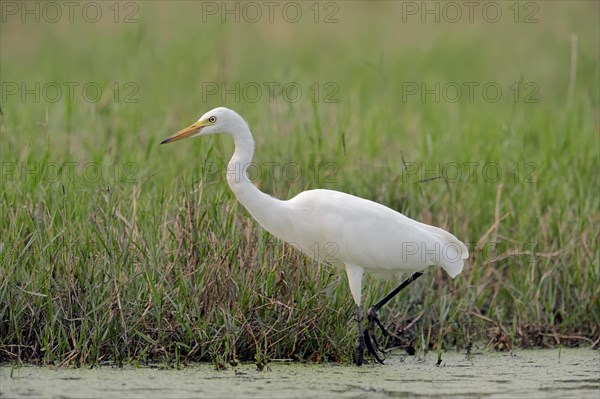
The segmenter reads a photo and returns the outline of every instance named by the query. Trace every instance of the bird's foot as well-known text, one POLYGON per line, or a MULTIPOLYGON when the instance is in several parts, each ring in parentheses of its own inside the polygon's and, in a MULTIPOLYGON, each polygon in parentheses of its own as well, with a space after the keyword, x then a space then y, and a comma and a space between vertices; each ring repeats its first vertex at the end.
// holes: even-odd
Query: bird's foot
POLYGON ((381 364, 384 364, 383 359, 379 356, 378 351, 383 352, 379 347, 379 345, 374 336, 372 339, 369 330, 364 330, 361 336, 360 334, 357 348, 357 352, 356 365, 360 366, 364 363, 364 358, 365 346, 370 354, 374 356, 377 361, 381 364), (374 346, 373 341, 375 344, 374 346))
POLYGON ((379 326, 383 335, 388 337, 389 333, 388 332, 379 319, 378 313, 372 307, 367 314, 368 325, 364 332, 365 338, 365 342, 366 346, 369 351, 375 358, 379 363, 383 364, 383 359, 379 355, 379 353, 383 354, 384 352, 376 337, 375 330, 375 325, 379 326))
POLYGON ((380 349, 380 348, 378 343, 375 338, 375 336, 371 337, 371 332, 370 334, 369 330, 365 330, 364 334, 364 338, 366 345, 367 348, 369 352, 380 364, 384 364, 384 360, 379 356, 378 351, 382 353, 384 352, 380 349))

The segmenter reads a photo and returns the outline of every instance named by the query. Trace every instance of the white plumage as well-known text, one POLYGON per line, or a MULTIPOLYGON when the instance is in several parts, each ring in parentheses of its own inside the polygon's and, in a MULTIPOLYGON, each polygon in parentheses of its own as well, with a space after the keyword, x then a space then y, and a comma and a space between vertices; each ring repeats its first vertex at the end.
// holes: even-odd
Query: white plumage
MULTIPOLYGON (((187 137, 219 133, 226 133, 233 137, 235 144, 235 152, 228 166, 227 180, 236 197, 262 227, 278 238, 294 246, 306 254, 346 271, 354 300, 358 308, 359 330, 359 351, 357 363, 361 365, 364 345, 361 310, 361 286, 364 273, 420 272, 432 265, 441 266, 453 279, 462 271, 465 259, 469 257, 467 247, 453 235, 439 228, 415 221, 383 205, 342 192, 320 189, 302 192, 290 200, 279 200, 260 191, 247 177, 246 169, 251 164, 254 150, 254 143, 249 127, 242 117, 230 109, 219 107, 206 113, 194 124, 163 141, 167 143, 187 137)), ((370 347, 369 337, 366 337, 369 350, 380 360, 370 347)))

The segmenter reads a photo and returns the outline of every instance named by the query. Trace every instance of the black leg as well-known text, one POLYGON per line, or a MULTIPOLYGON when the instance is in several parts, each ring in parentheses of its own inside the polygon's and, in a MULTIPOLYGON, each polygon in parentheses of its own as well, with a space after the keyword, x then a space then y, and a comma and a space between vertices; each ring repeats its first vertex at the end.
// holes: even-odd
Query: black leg
POLYGON ((357 354, 356 365, 360 367, 363 363, 364 359, 365 339, 364 332, 362 324, 362 310, 360 306, 357 306, 357 310, 358 332, 358 339, 357 354))
POLYGON ((379 326, 384 336, 390 335, 389 334, 379 319, 378 312, 379 310, 401 291, 424 273, 420 272, 415 272, 381 300, 369 309, 367 316, 369 324, 368 328, 364 331, 366 344, 369 351, 375 357, 377 361, 383 364, 383 360, 381 360, 377 353, 377 350, 382 351, 375 337, 375 325, 379 326))
POLYGON ((423 274, 422 272, 416 272, 413 274, 392 291, 376 304, 370 308, 369 313, 374 312, 378 312, 381 307, 388 303, 391 299, 415 280, 423 274))

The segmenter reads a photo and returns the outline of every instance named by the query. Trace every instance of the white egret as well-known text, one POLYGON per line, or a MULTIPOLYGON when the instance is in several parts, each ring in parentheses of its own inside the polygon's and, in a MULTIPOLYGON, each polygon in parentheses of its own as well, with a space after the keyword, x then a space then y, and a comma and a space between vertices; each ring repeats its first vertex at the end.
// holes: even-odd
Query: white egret
POLYGON ((164 140, 161 144, 173 142, 184 138, 220 133, 228 134, 234 138, 235 152, 228 165, 227 180, 238 201, 243 205, 260 225, 277 238, 289 243, 308 255, 346 270, 352 295, 357 307, 358 333, 356 365, 363 364, 365 346, 378 362, 384 363, 377 352, 379 346, 374 336, 375 322, 387 334, 378 317, 377 311, 401 290, 421 275, 423 270, 432 265, 440 266, 453 278, 461 273, 468 251, 465 245, 453 235, 439 228, 418 222, 378 203, 341 192, 322 189, 305 191, 288 200, 280 200, 262 192, 249 180, 246 170, 253 160, 254 141, 248 125, 242 117, 230 109, 220 107, 207 112, 195 123, 164 140), (381 274, 400 272, 414 272, 411 276, 368 311, 369 329, 363 329, 361 303, 361 289, 364 272, 381 274))

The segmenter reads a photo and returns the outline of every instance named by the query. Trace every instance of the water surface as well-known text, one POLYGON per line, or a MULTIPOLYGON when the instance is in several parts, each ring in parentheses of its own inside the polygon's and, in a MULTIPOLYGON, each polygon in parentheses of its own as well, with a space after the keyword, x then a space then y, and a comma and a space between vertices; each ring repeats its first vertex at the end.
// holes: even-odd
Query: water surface
POLYGON ((600 398, 600 352, 588 349, 518 350, 513 354, 484 352, 467 356, 463 353, 443 352, 441 366, 437 366, 437 353, 419 357, 413 356, 395 355, 388 358, 385 365, 367 365, 359 368, 351 365, 319 364, 306 364, 275 362, 269 363, 269 370, 257 371, 255 364, 243 364, 217 372, 212 365, 198 364, 186 367, 182 370, 158 368, 109 367, 89 368, 18 367, 4 366, 0 368, 0 398, 196 398, 200 397, 231 398, 352 398, 425 397, 548 398, 600 398))

